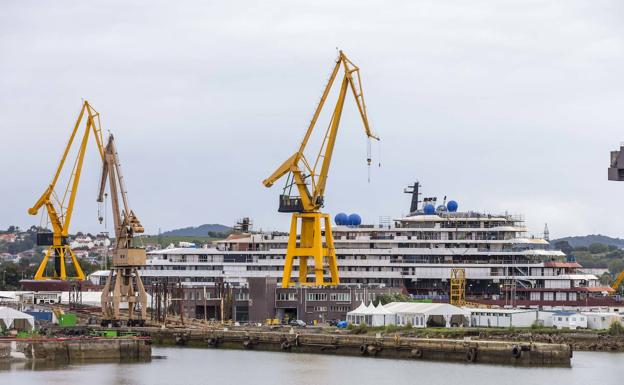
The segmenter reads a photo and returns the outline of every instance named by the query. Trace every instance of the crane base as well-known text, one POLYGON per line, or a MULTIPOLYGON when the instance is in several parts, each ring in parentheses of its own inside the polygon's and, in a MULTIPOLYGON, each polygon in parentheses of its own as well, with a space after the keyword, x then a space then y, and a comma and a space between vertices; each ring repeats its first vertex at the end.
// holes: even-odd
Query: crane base
POLYGON ((282 281, 283 289, 293 285, 312 286, 336 286, 340 283, 338 272, 337 261, 329 215, 321 213, 293 213, 292 218, 282 281), (297 257, 299 264, 298 281, 290 281, 294 262, 297 257), (308 280, 308 259, 313 259, 314 267, 314 280, 308 280), (321 222, 323 222, 325 235, 324 240, 321 228, 321 222), (301 222, 301 229, 300 236, 298 233, 299 222, 301 222), (329 277, 326 277, 326 269, 329 273, 329 277))
POLYGON ((34 279, 38 281, 43 280, 77 280, 81 281, 85 280, 85 276, 75 255, 69 246, 70 245, 65 245, 57 246, 53 245, 48 247, 44 255, 44 257, 35 274, 34 279), (66 267, 66 259, 69 259, 70 257, 76 273, 76 277, 67 276, 66 267), (46 267, 51 256, 54 261, 54 276, 46 276, 46 267))
POLYGON ((128 324, 136 324, 146 319, 147 303, 147 295, 138 271, 136 266, 130 267, 113 267, 110 272, 102 292, 101 300, 102 308, 102 318, 108 322, 113 323, 120 322, 120 303, 128 303, 128 324), (137 304, 140 305, 138 317, 135 314, 137 304))

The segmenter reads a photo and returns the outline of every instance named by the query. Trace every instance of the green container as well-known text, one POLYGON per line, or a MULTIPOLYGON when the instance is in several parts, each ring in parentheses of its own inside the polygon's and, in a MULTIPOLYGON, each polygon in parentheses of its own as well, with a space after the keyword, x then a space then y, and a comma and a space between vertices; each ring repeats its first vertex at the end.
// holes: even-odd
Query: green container
POLYGON ((76 326, 77 322, 77 319, 76 314, 72 313, 66 313, 61 315, 58 319, 59 323, 59 326, 63 327, 67 327, 76 326))
POLYGON ((113 330, 105 330, 101 331, 101 336, 104 337, 117 337, 118 335, 117 331, 113 330))

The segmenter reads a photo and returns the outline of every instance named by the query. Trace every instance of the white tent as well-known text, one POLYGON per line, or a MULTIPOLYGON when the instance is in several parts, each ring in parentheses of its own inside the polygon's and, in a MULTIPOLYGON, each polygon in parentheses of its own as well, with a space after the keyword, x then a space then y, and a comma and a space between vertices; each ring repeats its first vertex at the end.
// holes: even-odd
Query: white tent
POLYGON ((386 310, 394 314, 396 317, 395 321, 397 325, 404 326, 409 323, 414 327, 419 327, 436 326, 440 327, 463 326, 468 326, 470 312, 464 309, 449 304, 441 303, 425 303, 403 302, 393 302, 383 306, 386 310))
POLYGON ((377 307, 373 310, 372 317, 372 326, 385 326, 395 324, 395 315, 391 312, 384 308, 384 307, 380 302, 377 307))
POLYGON ((364 321, 368 326, 372 326, 373 325, 372 318, 374 313, 375 315, 375 307, 371 301, 364 311, 364 321))
POLYGON ((11 329, 30 330, 34 329, 34 318, 33 316, 16 310, 8 307, 0 307, 0 327, 6 329, 11 329))
POLYGON ((347 322, 351 324, 358 325, 363 322, 364 322, 364 316, 367 309, 367 308, 363 301, 362 301, 360 305, 355 309, 347 313, 347 322))
POLYGON ((369 326, 373 325, 372 324, 372 317, 376 312, 376 308, 371 301, 368 306, 365 306, 363 302, 362 302, 359 307, 352 311, 347 314, 347 322, 358 325, 364 323, 369 326))

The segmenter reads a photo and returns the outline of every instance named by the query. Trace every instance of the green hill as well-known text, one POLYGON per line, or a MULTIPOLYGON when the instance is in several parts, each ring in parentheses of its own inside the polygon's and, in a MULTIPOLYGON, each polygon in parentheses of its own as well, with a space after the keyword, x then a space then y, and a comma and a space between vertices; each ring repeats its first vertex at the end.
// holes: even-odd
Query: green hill
POLYGON ((215 236, 215 234, 226 234, 230 233, 233 229, 227 226, 219 224, 204 224, 199 226, 193 227, 189 227, 167 231, 160 234, 164 237, 200 237, 215 236))
POLYGON ((597 234, 596 235, 592 234, 593 235, 577 236, 573 236, 556 239, 550 241, 551 245, 554 245, 558 242, 563 241, 567 241, 572 248, 583 247, 588 247, 592 244, 598 243, 610 246, 614 246, 618 248, 624 248, 624 239, 619 238, 615 238, 603 235, 597 234))

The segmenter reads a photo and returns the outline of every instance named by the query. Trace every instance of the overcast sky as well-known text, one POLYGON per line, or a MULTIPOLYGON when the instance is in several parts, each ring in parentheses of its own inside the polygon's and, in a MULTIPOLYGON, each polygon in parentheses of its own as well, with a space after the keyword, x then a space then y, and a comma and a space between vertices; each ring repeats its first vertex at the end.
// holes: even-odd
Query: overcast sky
MULTIPOLYGON (((84 97, 101 113, 104 128, 115 134, 132 206, 149 233, 204 223, 234 224, 239 217, 252 217, 256 229, 287 230, 289 215, 276 213, 282 182, 267 190, 260 182, 296 150, 340 47, 361 69, 370 123, 383 140, 373 147, 374 163, 369 184, 367 177, 365 136, 351 96, 347 99, 326 194, 327 212, 359 212, 367 223, 377 223, 380 216, 398 217, 409 210, 409 197, 401 192, 404 186, 420 179, 426 196, 447 196, 458 201, 461 209, 524 214, 532 233, 539 234, 547 221, 553 237, 591 233, 624 236, 624 184, 606 181, 609 154, 624 138, 624 4, 618 1, 325 1, 301 2, 289 1, 42 1, 8 0, 0 4, 0 226, 40 224, 41 216, 31 217, 26 212, 48 185, 84 97)), ((97 223, 96 191, 100 169, 94 145, 90 142, 71 230, 110 231, 97 223)))

